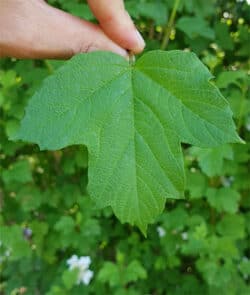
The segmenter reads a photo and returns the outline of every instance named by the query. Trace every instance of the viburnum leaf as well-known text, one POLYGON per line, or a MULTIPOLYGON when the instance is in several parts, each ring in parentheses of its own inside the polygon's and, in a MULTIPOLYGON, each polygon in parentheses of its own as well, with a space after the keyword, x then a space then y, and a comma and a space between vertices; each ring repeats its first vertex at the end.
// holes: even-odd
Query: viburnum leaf
POLYGON ((71 145, 86 145, 89 153, 89 179, 88 190, 90 195, 100 207, 111 206, 120 221, 136 225, 145 233, 148 223, 153 222, 156 216, 163 211, 166 198, 182 199, 184 188, 184 172, 181 142, 192 144, 201 147, 210 147, 231 142, 240 142, 232 118, 232 113, 227 102, 216 87, 209 81, 212 77, 208 70, 193 53, 179 51, 153 51, 145 54, 134 64, 115 54, 106 52, 96 52, 75 56, 51 76, 45 80, 41 88, 31 99, 26 110, 17 138, 39 144, 41 149, 56 150, 71 145))

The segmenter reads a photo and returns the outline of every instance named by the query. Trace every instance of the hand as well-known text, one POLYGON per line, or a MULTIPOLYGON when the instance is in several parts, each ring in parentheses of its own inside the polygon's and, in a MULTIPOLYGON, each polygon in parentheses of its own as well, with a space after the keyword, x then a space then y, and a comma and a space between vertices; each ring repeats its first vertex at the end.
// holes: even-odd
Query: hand
POLYGON ((64 59, 69 58, 75 54, 81 52, 88 52, 98 50, 106 50, 114 52, 123 56, 127 56, 127 49, 136 53, 142 52, 144 46, 144 41, 136 29, 132 21, 124 7, 123 0, 89 0, 88 2, 90 7, 100 24, 96 25, 69 14, 51 6, 42 0, 0 0, 0 57, 6 56, 20 58, 60 58, 64 59))

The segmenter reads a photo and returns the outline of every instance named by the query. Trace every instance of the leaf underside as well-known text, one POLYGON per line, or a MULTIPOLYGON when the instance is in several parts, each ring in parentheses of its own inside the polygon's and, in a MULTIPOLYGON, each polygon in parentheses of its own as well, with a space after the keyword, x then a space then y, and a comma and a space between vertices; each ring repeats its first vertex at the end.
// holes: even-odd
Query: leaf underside
POLYGON ((95 52, 75 56, 54 74, 45 80, 41 88, 31 99, 26 110, 17 138, 39 144, 41 149, 54 150, 61 149, 67 146, 82 144, 87 146, 89 153, 89 179, 88 190, 90 195, 101 208, 110 205, 121 222, 128 222, 139 227, 145 234, 148 223, 153 222, 156 216, 162 212, 166 198, 178 199, 183 196, 185 182, 181 142, 187 143, 201 147, 210 147, 231 142, 239 142, 228 103, 213 84, 209 82, 212 77, 207 69, 194 54, 180 51, 153 51, 145 54, 133 65, 121 57, 109 52, 95 52))

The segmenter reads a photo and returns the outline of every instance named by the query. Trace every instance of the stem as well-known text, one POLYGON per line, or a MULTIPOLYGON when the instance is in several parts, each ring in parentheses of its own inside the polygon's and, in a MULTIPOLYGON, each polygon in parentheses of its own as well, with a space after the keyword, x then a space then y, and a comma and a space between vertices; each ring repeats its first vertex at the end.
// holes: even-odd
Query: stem
POLYGON ((216 213, 214 208, 212 206, 210 209, 210 223, 213 227, 215 225, 216 221, 216 213))
POLYGON ((154 26, 154 21, 150 21, 149 30, 148 38, 151 40, 155 39, 154 38, 155 29, 154 26))
POLYGON ((163 41, 162 39, 161 49, 164 50, 167 48, 172 29, 173 29, 174 23, 176 16, 177 11, 180 1, 181 0, 175 0, 173 8, 168 22, 165 28, 164 32, 163 41))
POLYGON ((48 60, 44 60, 44 63, 49 73, 49 74, 53 74, 54 70, 53 66, 51 64, 48 60))
POLYGON ((134 65, 135 61, 135 54, 134 56, 133 52, 130 51, 129 54, 129 63, 132 67, 134 65))

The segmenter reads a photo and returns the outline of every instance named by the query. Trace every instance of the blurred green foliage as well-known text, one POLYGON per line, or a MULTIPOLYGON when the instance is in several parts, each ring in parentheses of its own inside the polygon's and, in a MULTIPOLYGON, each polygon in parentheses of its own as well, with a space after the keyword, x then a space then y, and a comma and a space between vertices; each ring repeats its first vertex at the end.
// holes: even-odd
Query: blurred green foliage
MULTIPOLYGON (((64 62, 58 61, 29 61, 10 59, 0 59, 0 204, 1 208, 0 225, 0 294, 45 294, 49 295, 80 294, 112 294, 119 295, 154 294, 181 295, 198 294, 245 295, 250 294, 250 115, 249 71, 250 7, 245 1, 200 0, 180 1, 176 17, 176 26, 171 28, 168 49, 182 49, 194 51, 216 77, 215 82, 230 103, 240 136, 246 141, 245 145, 227 145, 219 148, 205 149, 183 146, 187 178, 186 201, 168 201, 165 212, 160 216, 156 224, 150 226, 146 240, 136 228, 120 224, 109 208, 98 210, 86 194, 88 155, 84 147, 73 147, 55 152, 40 152, 36 146, 13 142, 8 140, 18 127, 28 100, 40 85, 42 80, 64 62), (66 262, 73 254, 91 257, 90 269, 94 274, 88 285, 76 283, 77 269, 70 271, 66 262)), ((160 49, 175 0, 127 0, 126 5, 147 42, 147 50, 160 49)), ((93 17, 87 5, 82 1, 52 0, 51 3, 74 14, 92 21, 93 17)))

